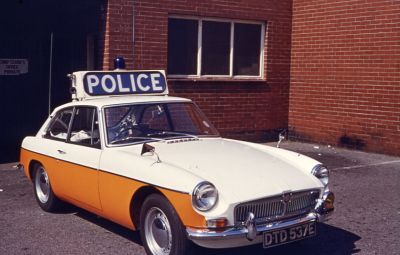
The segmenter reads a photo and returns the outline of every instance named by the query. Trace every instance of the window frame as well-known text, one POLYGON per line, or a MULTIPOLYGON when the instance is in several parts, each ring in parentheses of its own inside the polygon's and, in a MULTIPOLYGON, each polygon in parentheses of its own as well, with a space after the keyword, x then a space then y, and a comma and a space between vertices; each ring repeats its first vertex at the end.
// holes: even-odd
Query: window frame
POLYGON ((197 54, 197 73, 188 75, 184 74, 167 74, 168 78, 175 79, 203 79, 207 80, 211 79, 234 80, 265 80, 264 71, 265 64, 264 59, 264 49, 266 30, 266 22, 259 21, 255 21, 236 19, 215 18, 203 17, 192 16, 178 15, 169 15, 167 20, 172 19, 193 20, 198 21, 198 31, 197 54), (230 23, 230 40, 229 71, 229 75, 201 75, 202 55, 202 51, 203 21, 207 21, 222 22, 230 23), (234 67, 233 63, 234 59, 234 37, 235 23, 246 24, 250 24, 261 25, 260 47, 259 70, 259 75, 234 75, 233 72, 234 67))
POLYGON ((50 120, 46 127, 44 131, 45 132, 42 136, 43 138, 62 142, 75 145, 88 147, 98 149, 102 149, 102 140, 100 116, 101 112, 99 111, 98 107, 90 105, 79 105, 75 106, 68 106, 60 109, 56 112, 50 116, 50 120), (94 108, 95 114, 97 115, 97 119, 99 132, 99 143, 95 145, 89 145, 80 143, 72 142, 70 140, 71 134, 71 130, 75 115, 76 109, 77 108, 94 108), (58 114, 67 110, 71 110, 72 111, 72 115, 69 124, 68 123, 67 137, 64 139, 59 138, 48 135, 48 132, 56 118, 58 114))
MULTIPOLYGON (((190 101, 171 100, 173 101, 155 101, 131 103, 115 104, 105 105, 101 107, 101 117, 104 124, 101 128, 102 128, 102 132, 104 133, 104 140, 103 138, 105 148, 110 148, 130 146, 135 145, 156 142, 154 141, 142 141, 125 144, 113 144, 109 143, 109 139, 107 130, 106 119, 106 113, 105 113, 107 108, 119 107, 128 106, 144 105, 163 104, 185 103, 189 104, 193 104, 197 109, 199 114, 206 118, 208 120, 209 120, 207 117, 198 106, 195 102, 191 101, 190 101)), ((208 123, 213 129, 217 131, 217 135, 202 135, 201 138, 220 138, 221 136, 220 132, 215 127, 211 121, 208 123)))
POLYGON ((68 138, 71 127, 72 122, 74 114, 74 106, 70 106, 60 109, 51 116, 50 115, 50 120, 44 131, 45 132, 42 137, 46 139, 54 140, 57 141, 66 142, 68 138), (50 128, 52 128, 53 124, 60 113, 64 112, 68 110, 70 110, 72 111, 71 116, 71 118, 68 124, 67 133, 67 135, 65 139, 63 138, 59 138, 49 135, 50 128))
POLYGON ((101 140, 100 130, 99 113, 98 109, 96 106, 86 105, 79 105, 73 107, 73 114, 70 123, 68 131, 67 138, 65 142, 71 144, 98 149, 101 149, 101 140), (92 129, 93 127, 95 115, 97 117, 97 121, 99 136, 99 142, 96 144, 86 144, 79 142, 75 142, 70 140, 71 136, 72 128, 76 115, 75 114, 78 108, 89 108, 93 109, 94 113, 94 115, 92 117, 92 129))

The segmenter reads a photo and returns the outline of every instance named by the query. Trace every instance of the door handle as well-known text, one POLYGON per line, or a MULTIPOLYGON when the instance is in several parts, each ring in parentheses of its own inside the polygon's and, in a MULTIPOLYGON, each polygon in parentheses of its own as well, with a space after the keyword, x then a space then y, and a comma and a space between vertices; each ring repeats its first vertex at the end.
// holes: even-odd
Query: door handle
POLYGON ((66 154, 66 152, 62 150, 58 150, 56 151, 60 154, 66 154))

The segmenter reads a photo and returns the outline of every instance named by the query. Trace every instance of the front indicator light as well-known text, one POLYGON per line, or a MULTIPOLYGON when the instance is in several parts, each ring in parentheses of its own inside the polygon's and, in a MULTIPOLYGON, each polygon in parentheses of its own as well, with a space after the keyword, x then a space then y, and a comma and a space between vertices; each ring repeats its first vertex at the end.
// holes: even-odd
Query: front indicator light
POLYGON ((207 227, 210 228, 225 228, 228 224, 228 220, 225 218, 216 218, 218 219, 213 219, 207 220, 207 227))
POLYGON ((334 208, 334 203, 335 197, 333 193, 331 191, 327 196, 324 202, 324 206, 323 204, 324 210, 329 211, 333 210, 334 208))

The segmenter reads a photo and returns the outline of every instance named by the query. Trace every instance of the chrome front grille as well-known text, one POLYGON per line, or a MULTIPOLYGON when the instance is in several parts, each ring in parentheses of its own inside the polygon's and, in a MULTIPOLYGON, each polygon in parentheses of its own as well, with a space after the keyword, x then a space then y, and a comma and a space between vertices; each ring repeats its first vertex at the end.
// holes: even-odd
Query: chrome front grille
POLYGON ((254 214, 256 223, 260 224, 277 220, 306 214, 310 212, 315 208, 319 194, 319 190, 311 190, 294 193, 289 192, 276 196, 240 204, 235 207, 235 222, 238 224, 243 223, 247 218, 250 211, 254 214))

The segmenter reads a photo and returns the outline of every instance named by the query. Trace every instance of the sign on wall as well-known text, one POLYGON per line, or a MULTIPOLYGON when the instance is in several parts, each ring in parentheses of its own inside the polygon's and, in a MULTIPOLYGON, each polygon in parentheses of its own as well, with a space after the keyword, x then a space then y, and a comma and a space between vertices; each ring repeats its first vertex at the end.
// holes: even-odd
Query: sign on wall
POLYGON ((28 73, 28 60, 26 59, 0 59, 0 75, 18 75, 28 73))

